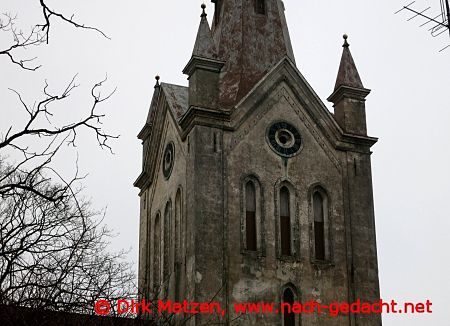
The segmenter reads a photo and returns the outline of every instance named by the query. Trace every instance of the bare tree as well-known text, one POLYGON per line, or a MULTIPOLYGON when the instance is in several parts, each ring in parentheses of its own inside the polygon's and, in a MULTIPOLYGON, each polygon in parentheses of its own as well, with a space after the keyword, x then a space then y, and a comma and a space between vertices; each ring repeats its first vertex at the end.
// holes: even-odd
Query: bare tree
MULTIPOLYGON (((78 86, 75 75, 60 91, 53 91, 45 81, 42 97, 31 104, 27 103, 19 91, 11 89, 17 96, 18 104, 23 108, 27 118, 20 126, 12 125, 0 135, 0 304, 16 304, 30 307, 77 312, 92 312, 95 301, 101 298, 113 301, 120 298, 131 298, 135 293, 135 276, 130 265, 125 259, 125 252, 112 253, 107 250, 108 242, 113 233, 103 225, 104 214, 93 209, 89 201, 82 198, 81 187, 83 177, 79 175, 77 162, 73 162, 75 167, 74 176, 66 177, 53 165, 53 161, 65 145, 76 146, 77 136, 82 130, 90 132, 100 147, 111 150, 108 140, 118 137, 103 131, 102 124, 104 115, 97 112, 99 106, 113 95, 114 90, 101 95, 104 80, 92 86, 90 96, 92 100, 90 106, 80 111, 80 117, 74 121, 60 123, 55 112, 62 112, 68 97, 78 86)), ((45 46, 49 41, 52 21, 58 19, 77 28, 93 30, 107 38, 101 30, 77 22, 73 16, 67 16, 50 7, 45 0, 38 0, 42 12, 42 21, 34 25, 29 32, 24 32, 16 27, 17 16, 5 13, 0 20, 0 33, 10 33, 11 43, 5 46, 0 43, 0 55, 9 58, 10 63, 22 70, 33 71, 41 68, 34 57, 23 58, 21 51, 36 46, 45 46)))
MULTIPOLYGON (((102 223, 102 214, 92 211, 89 202, 78 200, 79 191, 69 187, 63 192, 61 187, 47 179, 36 177, 33 191, 17 188, 4 197, 0 204, 0 304, 16 304, 28 307, 76 312, 91 312, 97 299, 107 299, 112 302, 118 299, 134 296, 134 275, 122 252, 113 254, 106 250, 111 233, 102 223), (46 200, 54 197, 56 191, 61 200, 46 200)), ((0 166, 0 175, 3 171, 14 169, 3 162, 0 166)), ((11 184, 20 172, 8 173, 11 184)))
POLYGON ((69 17, 55 10, 49 6, 45 0, 35 0, 40 6, 42 14, 42 23, 36 23, 29 32, 25 32, 15 26, 18 19, 17 15, 12 15, 8 13, 4 13, 0 20, 0 32, 6 33, 10 33, 11 37, 11 44, 4 47, 0 45, 0 56, 7 56, 12 63, 19 65, 22 69, 34 71, 41 67, 40 65, 32 65, 32 61, 36 59, 35 57, 29 58, 19 59, 16 54, 17 50, 26 49, 33 46, 38 46, 44 43, 48 43, 50 38, 51 25, 53 20, 59 20, 77 28, 92 30, 100 34, 107 39, 110 39, 104 32, 97 28, 85 25, 78 22, 74 19, 74 14, 69 17))

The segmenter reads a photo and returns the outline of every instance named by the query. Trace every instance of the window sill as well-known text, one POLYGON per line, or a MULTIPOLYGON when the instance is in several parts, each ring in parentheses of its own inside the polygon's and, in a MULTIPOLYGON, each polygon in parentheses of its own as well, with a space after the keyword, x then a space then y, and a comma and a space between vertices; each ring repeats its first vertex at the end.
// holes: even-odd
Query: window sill
POLYGON ((242 250, 241 253, 243 256, 252 257, 250 258, 260 259, 265 257, 265 256, 262 251, 258 251, 242 250))
POLYGON ((321 270, 325 270, 331 268, 335 266, 335 263, 331 261, 327 260, 320 260, 312 259, 311 262, 311 264, 315 266, 317 268, 321 270))
POLYGON ((301 262, 301 261, 300 257, 293 255, 288 256, 284 255, 280 255, 282 256, 278 256, 277 259, 283 262, 290 262, 292 263, 297 262, 301 262))

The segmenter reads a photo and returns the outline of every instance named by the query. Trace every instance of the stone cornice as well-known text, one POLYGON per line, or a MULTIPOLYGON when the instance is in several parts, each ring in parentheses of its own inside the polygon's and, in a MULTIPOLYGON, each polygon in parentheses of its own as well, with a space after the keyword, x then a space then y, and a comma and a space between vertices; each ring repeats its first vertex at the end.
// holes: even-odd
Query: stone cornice
POLYGON ((222 61, 209 58, 200 57, 196 56, 192 56, 192 57, 186 66, 183 70, 183 74, 185 74, 189 76, 190 77, 196 69, 199 69, 219 73, 224 65, 226 63, 222 61))
POLYGON ((151 127, 152 125, 148 123, 147 122, 143 128, 142 128, 137 137, 141 140, 143 141, 148 137, 151 132, 151 127))
POLYGON ((330 95, 327 100, 335 104, 339 102, 344 98, 349 98, 364 101, 367 96, 371 91, 370 89, 360 88, 356 88, 348 86, 341 86, 333 92, 334 93, 330 95))
POLYGON ((214 127, 226 130, 234 130, 229 126, 230 120, 230 111, 221 110, 204 108, 193 106, 191 106, 186 113, 179 122, 182 129, 182 139, 185 139, 187 135, 193 127, 195 125, 202 125, 207 126, 214 127))

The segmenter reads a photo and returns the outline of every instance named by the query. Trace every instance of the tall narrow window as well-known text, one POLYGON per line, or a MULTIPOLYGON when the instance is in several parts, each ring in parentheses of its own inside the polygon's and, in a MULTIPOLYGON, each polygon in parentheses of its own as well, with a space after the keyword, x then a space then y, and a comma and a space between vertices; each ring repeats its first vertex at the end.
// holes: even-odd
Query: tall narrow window
POLYGON ((215 3, 215 4, 214 21, 216 25, 219 23, 220 17, 220 6, 221 8, 220 0, 214 0, 211 2, 215 3))
POLYGON ((156 290, 157 291, 160 285, 160 275, 161 271, 160 267, 161 259, 161 246, 160 248, 161 240, 161 231, 160 218, 160 214, 157 214, 156 218, 155 219, 154 231, 153 260, 153 274, 154 286, 156 290))
POLYGON ((291 306, 291 310, 286 307, 285 306, 283 313, 283 322, 284 320, 283 326, 295 326, 295 315, 292 311, 292 306, 294 303, 294 295, 293 291, 289 288, 286 288, 283 294, 283 303, 287 303, 291 306))
POLYGON ((246 234, 245 232, 246 238, 246 249, 250 251, 257 251, 257 237, 256 214, 256 192, 254 183, 251 181, 247 181, 245 188, 246 212, 246 219, 245 224, 246 234))
POLYGON ((168 280, 170 275, 169 267, 170 269, 170 241, 171 219, 171 205, 170 200, 166 205, 164 215, 164 241, 163 239, 164 247, 164 255, 163 262, 164 260, 163 269, 163 281, 167 289, 168 284, 168 280))
POLYGON ((152 259, 151 255, 152 253, 153 245, 151 241, 152 232, 152 228, 151 223, 152 223, 152 219, 151 217, 147 217, 146 239, 147 240, 146 245, 147 249, 146 254, 146 260, 145 265, 146 263, 145 276, 146 291, 145 295, 149 296, 151 292, 152 284, 151 286, 152 269, 151 271, 152 259))
POLYGON ((325 260, 325 226, 324 205, 324 201, 322 196, 320 192, 316 191, 313 196, 314 223, 314 231, 315 253, 315 258, 318 260, 325 260))
POLYGON ((265 0, 255 0, 256 2, 256 12, 259 14, 265 14, 266 12, 266 7, 265 0))
POLYGON ((280 190, 280 226, 281 248, 281 254, 285 256, 291 255, 291 236, 290 203, 290 196, 288 188, 284 186, 280 190))
POLYGON ((181 191, 182 190, 178 189, 175 200, 175 254, 174 252, 175 257, 174 261, 175 281, 175 302, 179 302, 180 296, 180 289, 181 267, 181 242, 180 244, 181 236, 181 191))

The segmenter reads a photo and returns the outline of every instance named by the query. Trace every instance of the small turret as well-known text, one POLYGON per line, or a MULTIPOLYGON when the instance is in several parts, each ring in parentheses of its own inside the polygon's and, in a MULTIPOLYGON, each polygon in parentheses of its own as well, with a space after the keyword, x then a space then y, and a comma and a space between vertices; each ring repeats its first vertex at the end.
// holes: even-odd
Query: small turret
POLYGON ((344 35, 344 40, 343 51, 338 74, 333 94, 327 99, 334 104, 334 112, 336 120, 341 127, 346 133, 367 136, 367 131, 365 105, 365 99, 371 90, 364 88, 364 87, 351 54, 347 40, 348 36, 344 35))
POLYGON ((212 36, 210 27, 206 17, 208 16, 205 11, 206 5, 202 4, 202 9, 201 20, 191 59, 182 72, 188 76, 189 84, 189 106, 201 107, 203 108, 216 109, 218 105, 219 91, 219 75, 224 63, 216 59, 216 48, 212 36))

